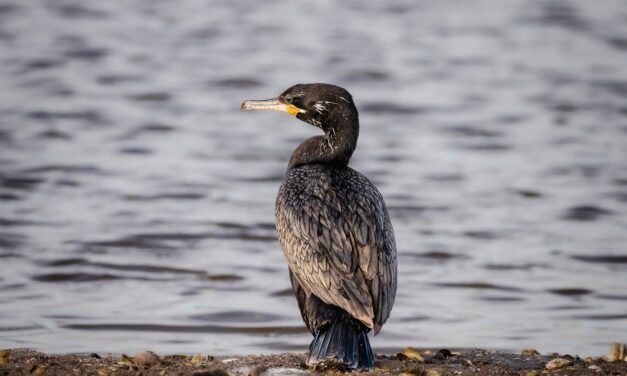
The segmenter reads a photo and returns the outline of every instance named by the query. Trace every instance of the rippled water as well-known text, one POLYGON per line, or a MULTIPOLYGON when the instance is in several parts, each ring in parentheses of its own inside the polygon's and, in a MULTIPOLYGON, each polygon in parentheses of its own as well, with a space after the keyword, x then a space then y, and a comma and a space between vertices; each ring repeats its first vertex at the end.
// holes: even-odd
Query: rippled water
POLYGON ((376 183, 386 199, 396 231, 399 254, 399 290, 392 317, 372 345, 381 353, 405 346, 485 347, 516 350, 524 347, 583 354, 604 354, 610 341, 627 341, 627 7, 620 1, 348 1, 286 2, 120 0, 108 2, 0 0, 0 345, 60 352, 93 351, 131 352, 147 348, 161 353, 206 352, 217 354, 304 351, 310 340, 290 291, 286 265, 274 234, 274 199, 292 149, 316 130, 279 113, 241 113, 238 106, 243 99, 272 97, 295 82, 323 81, 340 84, 352 91, 361 114, 361 138, 352 165, 376 183))

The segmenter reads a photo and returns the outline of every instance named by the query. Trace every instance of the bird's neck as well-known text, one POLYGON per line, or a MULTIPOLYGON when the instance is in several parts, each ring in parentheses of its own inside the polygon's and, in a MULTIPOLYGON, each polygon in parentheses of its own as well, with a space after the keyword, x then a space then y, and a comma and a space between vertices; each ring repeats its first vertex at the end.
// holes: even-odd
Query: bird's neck
POLYGON ((323 164, 332 165, 340 167, 346 167, 356 147, 359 130, 358 120, 355 118, 342 118, 341 120, 332 124, 322 127, 325 132, 325 136, 315 136, 308 139, 298 146, 292 155, 287 170, 307 164, 323 164), (348 122, 344 125, 340 122, 348 122))

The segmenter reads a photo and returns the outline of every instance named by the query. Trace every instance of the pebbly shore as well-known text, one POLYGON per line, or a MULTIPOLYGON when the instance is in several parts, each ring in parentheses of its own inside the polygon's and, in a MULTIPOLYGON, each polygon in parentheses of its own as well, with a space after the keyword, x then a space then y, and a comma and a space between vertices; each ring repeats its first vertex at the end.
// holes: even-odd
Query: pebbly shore
POLYGON ((574 355, 552 353, 542 354, 533 349, 525 349, 518 353, 513 353, 479 349, 469 349, 458 351, 451 351, 447 349, 416 349, 409 346, 394 356, 377 355, 374 369, 355 371, 342 369, 341 365, 330 363, 312 369, 305 366, 305 353, 288 353, 268 355, 220 356, 199 353, 192 355, 186 354, 160 355, 150 351, 140 351, 133 356, 106 354, 48 354, 26 349, 16 349, 0 350, 0 375, 161 375, 225 376, 230 375, 334 375, 354 372, 365 375, 408 375, 431 376, 466 375, 513 375, 528 376, 551 375, 627 375, 627 347, 623 344, 614 343, 607 355, 584 358, 574 355))

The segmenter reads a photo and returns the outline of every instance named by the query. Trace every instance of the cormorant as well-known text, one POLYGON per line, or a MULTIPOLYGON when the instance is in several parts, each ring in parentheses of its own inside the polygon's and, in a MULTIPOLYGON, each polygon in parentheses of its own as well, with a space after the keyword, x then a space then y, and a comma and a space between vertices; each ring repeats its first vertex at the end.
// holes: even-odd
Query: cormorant
POLYGON ((326 361, 339 362, 350 368, 368 368, 373 366, 374 360, 367 334, 371 329, 377 334, 389 316, 395 299, 397 282, 397 257, 393 230, 382 195, 368 179, 347 165, 356 147, 359 130, 358 113, 351 95, 343 88, 328 84, 295 84, 275 99, 244 101, 240 107, 245 110, 274 110, 286 112, 322 130, 325 136, 312 136, 297 147, 290 158, 285 179, 278 192, 275 214, 278 237, 288 263, 291 282, 305 324, 314 337, 309 347, 307 362, 311 366, 326 361))

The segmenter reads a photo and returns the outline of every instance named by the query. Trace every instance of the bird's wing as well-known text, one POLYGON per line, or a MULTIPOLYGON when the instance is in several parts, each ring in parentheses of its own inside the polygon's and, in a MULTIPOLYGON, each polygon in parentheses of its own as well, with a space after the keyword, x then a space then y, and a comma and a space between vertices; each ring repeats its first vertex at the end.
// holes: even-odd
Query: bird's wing
POLYGON ((278 235, 292 272, 304 289, 328 304, 339 306, 377 333, 388 317, 394 301, 396 289, 396 252, 393 232, 382 197, 373 185, 363 176, 351 170, 346 170, 331 174, 320 174, 314 178, 310 177, 305 185, 301 185, 298 190, 290 186, 289 176, 279 192, 276 211, 278 235))

